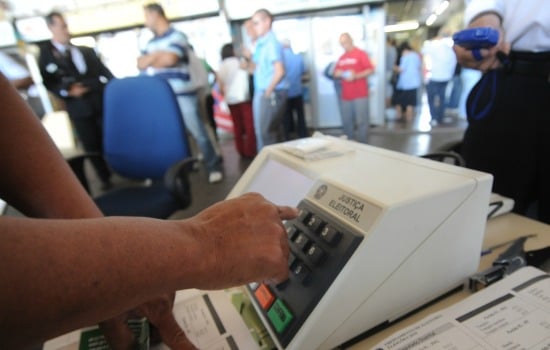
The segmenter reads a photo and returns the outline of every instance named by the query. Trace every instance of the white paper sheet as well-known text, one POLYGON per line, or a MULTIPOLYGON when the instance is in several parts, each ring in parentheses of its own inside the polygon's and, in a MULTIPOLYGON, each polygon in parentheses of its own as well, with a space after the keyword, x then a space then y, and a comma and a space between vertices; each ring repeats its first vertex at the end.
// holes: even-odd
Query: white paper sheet
POLYGON ((393 335, 377 345, 376 350, 416 350, 443 349, 447 350, 516 349, 528 349, 537 350, 550 349, 550 275, 533 267, 525 267, 491 286, 446 309, 431 315, 393 335))

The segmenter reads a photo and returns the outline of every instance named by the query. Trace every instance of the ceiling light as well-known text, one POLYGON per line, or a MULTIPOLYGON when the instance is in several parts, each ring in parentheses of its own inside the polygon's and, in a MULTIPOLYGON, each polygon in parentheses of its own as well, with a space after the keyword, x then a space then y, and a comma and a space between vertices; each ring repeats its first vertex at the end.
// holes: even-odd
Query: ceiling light
POLYGON ((440 15, 448 8, 450 3, 449 2, 448 0, 443 0, 438 6, 435 11, 435 14, 439 16, 440 15))
POLYGON ((419 24, 418 21, 406 21, 402 22, 399 22, 395 24, 389 25, 385 25, 384 30, 386 33, 391 32, 396 32, 403 31, 414 30, 419 28, 419 24))
POLYGON ((436 19, 437 19, 437 15, 436 14, 432 14, 427 18, 426 23, 427 24, 425 25, 430 26, 435 23, 436 19))

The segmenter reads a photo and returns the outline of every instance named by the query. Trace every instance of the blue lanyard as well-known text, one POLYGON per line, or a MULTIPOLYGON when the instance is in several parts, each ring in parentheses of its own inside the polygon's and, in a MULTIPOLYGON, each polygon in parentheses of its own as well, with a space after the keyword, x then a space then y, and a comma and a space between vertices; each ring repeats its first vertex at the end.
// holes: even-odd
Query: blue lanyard
MULTIPOLYGON (((497 85, 497 70, 491 70, 485 74, 482 78, 480 85, 473 99, 472 103, 467 106, 467 113, 470 118, 474 120, 480 120, 486 117, 493 107, 496 95, 497 85), (483 109, 476 113, 480 98, 486 88, 490 88, 490 95, 489 99, 487 103, 483 109)), ((506 69, 510 65, 508 56, 503 53, 504 52, 497 52, 497 57, 501 62, 506 69)))
POLYGON ((494 104, 496 93, 497 72, 493 70, 487 73, 483 76, 478 89, 474 97, 472 102, 467 107, 467 113, 470 118, 474 120, 480 120, 486 117, 489 112, 492 108, 494 104), (490 85, 491 93, 488 101, 484 108, 480 111, 476 113, 477 108, 479 103, 479 99, 487 87, 489 83, 490 85))

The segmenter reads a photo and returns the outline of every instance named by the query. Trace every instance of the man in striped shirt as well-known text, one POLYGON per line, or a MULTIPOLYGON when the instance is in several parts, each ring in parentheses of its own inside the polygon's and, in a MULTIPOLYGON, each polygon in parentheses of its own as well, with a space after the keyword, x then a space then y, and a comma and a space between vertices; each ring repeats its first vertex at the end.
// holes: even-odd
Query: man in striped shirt
POLYGON ((206 127, 199 114, 198 109, 197 86, 193 86, 190 68, 190 56, 195 54, 191 52, 186 35, 172 27, 166 17, 163 8, 158 4, 154 3, 144 6, 145 20, 146 26, 154 33, 154 37, 149 41, 142 55, 138 59, 138 68, 145 74, 158 76, 167 80, 177 97, 186 127, 196 140, 204 159, 209 175, 209 183, 220 182, 224 178, 221 169, 221 157, 216 153, 212 138, 208 137, 206 127))

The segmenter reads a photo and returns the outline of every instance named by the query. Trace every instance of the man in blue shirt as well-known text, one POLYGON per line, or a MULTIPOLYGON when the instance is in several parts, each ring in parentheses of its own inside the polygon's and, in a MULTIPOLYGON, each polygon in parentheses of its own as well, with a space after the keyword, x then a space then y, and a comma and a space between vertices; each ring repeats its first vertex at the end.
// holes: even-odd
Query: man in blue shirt
POLYGON ((264 9, 260 9, 255 12, 252 18, 252 22, 255 28, 258 37, 255 50, 252 56, 252 66, 254 73, 254 89, 255 91, 253 103, 254 119, 258 152, 265 145, 273 144, 282 140, 282 128, 281 123, 286 107, 287 94, 288 84, 285 78, 285 70, 282 47, 275 35, 271 30, 273 18, 270 12, 264 9))
POLYGON ((287 105, 284 121, 284 136, 286 140, 291 139, 290 134, 292 131, 296 131, 298 137, 302 138, 307 136, 303 99, 302 80, 305 73, 305 68, 302 56, 293 52, 289 40, 286 39, 281 42, 283 47, 283 51, 284 63, 286 71, 286 77, 289 83, 287 105), (297 120, 297 129, 295 129, 294 118, 295 113, 297 120))

